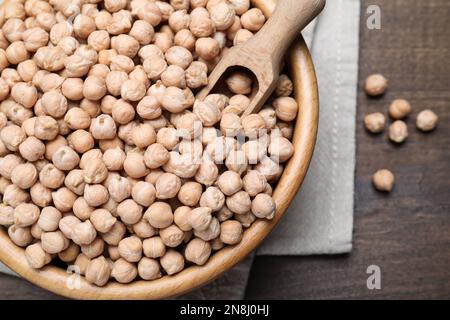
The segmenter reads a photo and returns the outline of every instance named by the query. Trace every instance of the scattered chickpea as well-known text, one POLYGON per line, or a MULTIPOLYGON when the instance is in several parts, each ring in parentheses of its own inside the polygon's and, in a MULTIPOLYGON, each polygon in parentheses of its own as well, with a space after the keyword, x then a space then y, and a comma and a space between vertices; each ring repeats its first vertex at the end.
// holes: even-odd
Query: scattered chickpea
POLYGON ((401 99, 396 99, 390 104, 389 109, 389 113, 390 117, 396 120, 399 120, 404 118, 408 116, 408 115, 411 111, 411 106, 407 100, 401 99))
POLYGON ((241 94, 246 95, 251 93, 252 89, 252 79, 246 74, 242 72, 233 72, 225 81, 226 83, 231 92, 235 94, 241 94))
POLYGON ((104 286, 108 281, 110 277, 111 271, 111 267, 110 263, 106 260, 104 256, 99 257, 91 260, 87 265, 85 273, 85 277, 87 281, 92 283, 98 286, 104 286))
POLYGON ((388 85, 388 81, 383 75, 379 74, 372 74, 366 79, 365 84, 365 91, 367 95, 372 96, 379 96, 385 93, 386 90, 388 85))
POLYGON ((439 119, 437 115, 432 111, 427 109, 420 112, 417 117, 416 124, 417 128, 423 132, 427 132, 431 131, 435 129, 438 123, 439 119))
POLYGON ((373 175, 372 180, 374 186, 377 190, 386 192, 390 192, 393 188, 395 180, 392 172, 386 169, 381 169, 383 170, 379 170, 373 175))
POLYGON ((166 251, 166 252, 160 259, 161 267, 165 270, 168 275, 172 275, 177 273, 181 271, 184 267, 184 259, 182 255, 178 252, 173 249, 170 249, 166 251))
POLYGON ((374 113, 372 113, 365 116, 364 121, 366 129, 370 132, 375 133, 379 133, 383 131, 385 126, 385 121, 386 123, 385 117, 382 113, 378 112, 374 113))
POLYGON ((153 280, 161 277, 160 266, 157 260, 145 257, 144 257, 139 261, 138 266, 138 273, 141 278, 145 280, 153 280))
POLYGON ((389 130, 389 139, 394 142, 396 143, 400 143, 404 142, 407 138, 408 136, 408 132, 407 128, 406 123, 401 120, 397 120, 390 125, 389 130))

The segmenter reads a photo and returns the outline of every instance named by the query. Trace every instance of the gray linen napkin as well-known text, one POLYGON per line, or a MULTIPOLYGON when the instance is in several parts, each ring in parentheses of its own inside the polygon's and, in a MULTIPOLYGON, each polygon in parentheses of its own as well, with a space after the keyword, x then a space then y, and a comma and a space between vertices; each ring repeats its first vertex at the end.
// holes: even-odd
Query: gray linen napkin
MULTIPOLYGON (((277 255, 333 254, 349 252, 351 248, 353 221, 353 203, 355 152, 355 124, 358 57, 360 0, 328 0, 325 11, 302 32, 312 52, 319 83, 321 109, 318 139, 312 163, 302 188, 284 218, 258 250, 256 254, 277 255)), ((183 299, 243 299, 253 257, 252 255, 243 262, 218 279, 200 289, 178 298, 183 299)), ((13 273, 0 263, 0 272, 13 273)))

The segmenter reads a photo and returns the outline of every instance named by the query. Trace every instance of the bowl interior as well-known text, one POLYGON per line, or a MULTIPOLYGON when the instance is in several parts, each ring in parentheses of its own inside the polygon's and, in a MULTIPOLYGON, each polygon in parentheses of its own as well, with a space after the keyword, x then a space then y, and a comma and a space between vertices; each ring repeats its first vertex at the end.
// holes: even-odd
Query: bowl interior
MULTIPOLYGON (((292 47, 287 56, 287 61, 290 75, 294 82, 296 100, 300 106, 295 128, 293 142, 295 149, 295 153, 288 163, 273 194, 277 207, 277 211, 273 220, 269 221, 258 220, 244 232, 242 242, 235 246, 225 248, 214 254, 204 266, 192 266, 173 276, 165 276, 155 281, 137 281, 126 285, 112 282, 103 287, 97 287, 90 284, 77 274, 51 265, 47 266, 41 270, 35 270, 29 267, 24 255, 24 249, 17 247, 9 238, 4 228, 0 228, 0 260, 18 274, 37 285, 53 292, 67 297, 81 299, 161 299, 178 295, 185 293, 205 284, 219 276, 241 261, 261 243, 283 216, 298 190, 305 177, 312 156, 316 138, 318 123, 318 91, 315 73, 310 54, 304 41, 301 37, 292 47)), ((275 0, 252 0, 253 5, 260 8, 269 17, 276 4, 275 0)))

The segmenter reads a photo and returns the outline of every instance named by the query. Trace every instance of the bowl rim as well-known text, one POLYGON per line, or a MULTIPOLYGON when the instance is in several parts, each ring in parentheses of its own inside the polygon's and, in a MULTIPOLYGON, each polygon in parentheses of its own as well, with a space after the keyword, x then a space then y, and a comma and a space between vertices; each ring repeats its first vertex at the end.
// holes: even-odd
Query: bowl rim
MULTIPOLYGON (((301 36, 298 41, 293 44, 287 56, 288 63, 295 90, 295 98, 299 105, 299 112, 296 122, 293 139, 295 150, 293 157, 289 160, 273 194, 277 207, 276 213, 272 221, 259 220, 255 221, 250 228, 245 230, 242 241, 237 245, 224 248, 213 254, 206 264, 202 266, 191 266, 172 276, 165 276, 159 279, 150 281, 138 280, 129 284, 120 284, 116 282, 109 282, 105 287, 98 287, 91 284, 71 270, 67 270, 51 265, 47 266, 40 270, 35 270, 29 267, 24 254, 24 249, 16 246, 9 238, 4 228, 0 228, 0 261, 27 280, 43 288, 55 293, 69 298, 82 299, 162 299, 181 295, 206 284, 218 277, 241 261, 255 249, 278 223, 294 198, 304 179, 312 157, 317 135, 319 107, 317 80, 311 56, 303 38, 301 36)), ((261 9, 266 16, 270 16, 276 4, 275 0, 252 0, 252 4, 261 9)))

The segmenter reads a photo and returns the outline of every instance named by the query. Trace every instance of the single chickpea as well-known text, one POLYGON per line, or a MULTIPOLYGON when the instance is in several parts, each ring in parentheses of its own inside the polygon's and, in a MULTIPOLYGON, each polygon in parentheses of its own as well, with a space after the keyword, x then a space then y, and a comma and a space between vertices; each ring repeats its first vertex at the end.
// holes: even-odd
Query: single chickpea
POLYGON ((101 99, 106 95, 107 91, 106 85, 105 83, 105 79, 101 78, 97 76, 89 76, 85 79, 83 87, 83 96, 87 99, 95 101, 97 101, 101 99))
POLYGON ((161 27, 161 32, 156 32, 154 36, 153 43, 160 48, 163 53, 167 52, 173 45, 173 36, 167 32, 162 32, 163 29, 161 27))
POLYGON ((224 113, 221 118, 220 123, 220 127, 221 131, 224 136, 233 137, 239 134, 241 130, 241 119, 237 114, 233 113, 224 113))
POLYGON ((383 131, 385 127, 385 121, 386 123, 385 117, 382 113, 378 112, 374 113, 372 113, 365 116, 364 120, 365 126, 368 131, 372 133, 379 133, 383 131))
POLYGON ((207 75, 208 71, 206 64, 202 62, 198 61, 195 61, 191 63, 191 64, 186 70, 185 74, 186 82, 187 86, 194 89, 199 88, 206 85, 208 81, 207 75))
POLYGON ((253 213, 249 212, 248 212, 244 214, 235 215, 235 219, 241 223, 242 227, 247 228, 249 228, 253 223, 256 219, 256 217, 253 213))
POLYGON ((60 188, 56 191, 52 193, 52 196, 53 202, 56 208, 62 212, 67 212, 71 210, 75 201, 77 197, 75 193, 74 193, 69 189, 65 187, 61 187, 63 188, 60 188))
POLYGON ((298 111, 298 105, 294 98, 288 97, 281 97, 276 99, 273 103, 273 107, 275 108, 276 114, 278 118, 284 121, 291 121, 295 119, 297 115, 298 111))
POLYGON ((143 155, 137 152, 128 152, 127 156, 124 162, 124 170, 127 174, 129 176, 133 178, 141 178, 148 174, 148 170, 145 164, 144 157, 143 155))
POLYGON ((46 164, 39 173, 39 180, 42 185, 48 188, 53 189, 57 189, 63 184, 65 176, 63 172, 57 168, 52 164, 46 164))
POLYGON ((218 57, 220 53, 220 46, 218 42, 213 38, 199 38, 196 42, 195 47, 195 51, 198 56, 203 59, 209 61, 214 59, 218 57))
POLYGON ((165 173, 160 176, 156 182, 155 189, 156 187, 156 197, 159 199, 168 199, 176 197, 176 196, 178 192, 181 187, 181 181, 179 177, 171 173, 165 173))
POLYGON ((164 244, 168 247, 174 248, 178 246, 183 242, 184 236, 184 232, 175 225, 173 223, 172 225, 166 228, 160 230, 159 234, 161 239, 164 244))
POLYGON ((0 172, 1 176, 10 180, 11 178, 12 173, 15 167, 23 163, 23 159, 22 159, 18 156, 14 154, 8 154, 2 158, 0 158, 0 172))
POLYGON ((94 147, 95 143, 94 139, 91 134, 88 131, 84 130, 76 130, 69 135, 67 139, 70 147, 74 149, 77 153, 82 153, 86 152, 94 147))
POLYGON ((80 158, 78 154, 71 148, 67 146, 60 146, 53 155, 52 157, 52 161, 55 166, 56 167, 61 170, 65 171, 69 171, 75 168, 79 164, 80 160, 80 158))
POLYGON ((391 124, 389 128, 389 139, 394 142, 397 143, 401 143, 405 141, 407 139, 408 135, 408 130, 406 124, 406 123, 401 120, 397 120, 391 124))
POLYGON ((260 193, 253 199, 251 209, 252 212, 256 217, 266 219, 271 219, 275 216, 276 205, 274 201, 270 195, 264 193, 260 193))
POLYGON ((292 95, 293 89, 293 82, 287 75, 281 74, 277 81, 277 85, 275 90, 275 94, 279 97, 288 97, 292 95))
POLYGON ((3 142, 7 148, 9 150, 14 152, 19 150, 19 147, 21 143, 25 141, 26 137, 24 130, 20 127, 16 125, 8 125, 1 130, 0 134, 0 138, 3 142))
POLYGON ((30 228, 23 228, 13 225, 8 228, 8 234, 10 238, 17 246, 21 247, 25 247, 29 245, 32 241, 33 240, 33 236, 31 234, 30 228))
POLYGON ((156 191, 155 187, 151 183, 143 181, 138 181, 132 188, 131 195, 134 201, 140 205, 147 207, 151 205, 155 200, 156 196, 156 191))
POLYGON ((107 149, 103 155, 103 161, 107 169, 111 171, 118 171, 123 169, 123 164, 125 160, 126 156, 125 152, 122 149, 118 148, 115 148, 111 149, 107 149))
POLYGON ((14 100, 22 105, 27 108, 32 108, 35 104, 38 98, 38 95, 37 90, 32 84, 23 82, 17 82, 11 89, 11 96, 14 100))
POLYGON ((26 82, 31 82, 34 76, 37 72, 39 69, 34 60, 25 60, 17 65, 17 70, 22 80, 26 82))
POLYGON ((185 48, 192 52, 194 51, 196 38, 195 37, 189 29, 182 29, 175 34, 174 39, 174 44, 185 48))
POLYGON ((84 180, 86 183, 93 184, 101 183, 102 182, 107 178, 108 174, 108 170, 105 165, 102 159, 96 158, 86 164, 83 169, 83 174, 84 180))
POLYGON ((147 2, 140 4, 138 8, 135 9, 139 19, 146 21, 155 27, 155 26, 159 25, 162 19, 162 13, 160 7, 156 3, 150 2, 151 3, 147 2))
POLYGON ((243 179, 243 185, 246 192, 252 197, 264 191, 267 182, 265 176, 258 171, 256 170, 249 170, 243 179))
POLYGON ((0 99, 1 101, 5 100, 8 96, 10 91, 10 88, 7 82, 2 78, 0 78, 0 99))
POLYGON ((87 281, 94 284, 98 286, 104 286, 108 281, 110 277, 111 271, 111 267, 110 263, 106 260, 104 256, 99 257, 91 260, 87 265, 85 273, 85 277, 87 281))
POLYGON ((165 228, 169 226, 173 223, 173 214, 170 205, 164 202, 154 202, 147 210, 144 215, 144 217, 153 227, 158 228, 165 228))
POLYGON ((220 221, 218 222, 223 222, 228 220, 232 218, 234 213, 225 206, 223 206, 222 209, 217 212, 215 216, 220 221))
POLYGON ((140 221, 143 215, 143 213, 142 215, 143 210, 142 206, 138 205, 134 200, 130 199, 126 199, 119 204, 117 208, 117 213, 120 217, 122 221, 123 222, 128 225, 132 225, 135 224, 140 221))
POLYGON ((197 230, 194 229, 194 235, 199 238, 205 241, 210 241, 220 236, 220 225, 219 220, 215 217, 213 217, 211 221, 211 222, 206 229, 201 231, 197 230))
POLYGON ((63 216, 59 222, 59 228, 62 233, 68 238, 73 240, 73 233, 74 227, 80 223, 81 222, 76 216, 69 214, 67 214, 63 216))
POLYGON ((177 146, 179 142, 179 138, 177 134, 177 130, 175 128, 169 127, 165 127, 167 128, 161 128, 157 133, 157 143, 158 143, 168 150, 172 150, 177 146))
POLYGON ((95 207, 100 206, 108 201, 109 197, 108 191, 103 185, 97 184, 92 185, 86 184, 85 187, 84 193, 84 197, 89 205, 95 207))
POLYGON ((230 196, 235 193, 241 190, 243 186, 243 184, 242 180, 240 176, 237 172, 231 171, 227 171, 223 173, 222 173, 218 179, 216 183, 217 185, 220 189, 226 196, 230 196))
POLYGON ((106 77, 105 81, 108 92, 114 96, 120 96, 121 94, 121 88, 124 83, 128 80, 128 76, 126 72, 122 71, 111 71, 106 77))
POLYGON ((106 66, 110 66, 112 62, 112 59, 118 55, 116 50, 112 49, 108 49, 110 50, 103 50, 98 53, 98 63, 108 65, 106 66))
POLYGON ((9 62, 14 65, 19 64, 19 63, 29 59, 30 55, 26 48, 25 43, 21 41, 16 41, 12 43, 11 43, 5 51, 6 52, 6 56, 9 62))
POLYGON ((190 15, 191 17, 189 28, 193 35, 198 38, 211 36, 215 31, 215 24, 211 19, 208 12, 205 8, 199 7, 191 11, 190 15))
POLYGON ((160 278, 161 276, 160 266, 157 260, 145 257, 144 257, 139 261, 138 266, 138 273, 141 278, 145 280, 152 280, 160 278))
POLYGON ((32 225, 38 221, 40 215, 40 211, 39 209, 36 205, 29 203, 20 203, 14 210, 14 224, 19 227, 27 227, 32 225))
POLYGON ((73 225, 71 233, 71 239, 77 244, 81 246, 82 245, 87 245, 93 242, 96 238, 97 234, 96 230, 92 224, 88 219, 87 221, 78 223, 74 225, 73 225))
POLYGON ((91 46, 98 52, 102 51, 103 50, 108 50, 110 47, 110 37, 108 32, 104 30, 97 30, 95 31, 94 31, 90 34, 89 35, 87 39, 87 43, 91 46))
POLYGON ((88 16, 83 14, 78 14, 75 18, 73 22, 73 30, 76 36, 82 39, 85 39, 96 30, 96 27, 95 22, 92 18, 88 16))
POLYGON ((161 106, 158 100, 153 96, 145 96, 137 105, 136 110, 138 114, 141 118, 150 120, 152 119, 156 119, 161 116, 162 110, 161 111, 161 106))
POLYGON ((68 247, 68 248, 58 253, 58 257, 61 261, 69 263, 69 262, 73 262, 76 260, 80 253, 80 247, 74 243, 72 242, 71 241, 68 247))
POLYGON ((392 172, 386 169, 381 169, 383 170, 379 170, 373 175, 372 180, 374 187, 379 191, 389 192, 392 191, 394 184, 395 180, 394 176, 392 172))
POLYGON ((46 207, 41 210, 41 212, 37 222, 38 226, 45 232, 50 232, 55 231, 58 229, 59 223, 62 217, 62 216, 61 212, 57 209, 53 207, 46 207))
POLYGON ((44 156, 46 160, 52 160, 52 158, 54 154, 60 147, 69 145, 68 144, 67 139, 61 135, 58 135, 57 137, 52 140, 47 142, 44 156))
POLYGON ((121 258, 117 260, 113 263, 111 275, 114 279, 120 283, 129 283, 133 281, 136 277, 138 273, 137 267, 133 264, 122 258, 121 258))
POLYGON ((119 202, 123 201, 124 200, 130 196, 132 187, 129 179, 116 174, 109 176, 106 183, 107 185, 110 196, 114 201, 119 202))
POLYGON ((251 208, 251 201, 250 197, 248 193, 244 191, 239 191, 226 199, 226 204, 229 209, 234 213, 238 215, 240 215, 245 214, 249 212, 251 208))
POLYGON ((136 21, 135 21, 129 33, 129 35, 136 39, 139 43, 141 45, 148 45, 153 39, 155 32, 153 27, 149 22, 142 20, 138 20, 136 21))
POLYGON ((51 255, 43 250, 43 249, 40 243, 35 243, 33 244, 28 246, 25 250, 25 256, 30 267, 34 269, 39 269, 51 262, 51 255))
POLYGON ((95 228, 98 232, 105 233, 109 231, 113 226, 117 220, 116 218, 112 216, 110 212, 104 209, 98 209, 94 211, 93 211, 90 217, 90 220, 95 228))
POLYGON ((48 205, 52 202, 52 199, 51 190, 42 185, 41 183, 37 182, 30 189, 30 195, 32 202, 41 207, 44 207, 48 205))
POLYGON ((145 256, 149 258, 158 258, 164 255, 166 251, 166 248, 164 244, 159 236, 154 237, 143 240, 143 251, 145 256))
POLYGON ((241 17, 241 23, 243 27, 244 28, 253 32, 259 31, 265 23, 265 19, 264 15, 260 9, 256 8, 252 8, 244 13, 241 17))
POLYGON ((194 238, 196 239, 191 240, 186 247, 185 254, 186 260, 187 260, 194 263, 198 265, 204 265, 209 258, 211 254, 211 246, 209 243, 202 240, 198 238, 194 238))
POLYGON ((240 222, 235 220, 227 220, 221 224, 220 240, 224 243, 230 245, 234 245, 240 242, 242 238, 243 232, 242 226, 240 222))
POLYGON ((200 199, 200 203, 199 203, 201 207, 206 207, 210 208, 214 212, 219 211, 224 205, 225 201, 225 197, 223 193, 216 187, 208 187, 202 195, 200 199))
POLYGON ((99 256, 103 253, 105 248, 105 244, 103 240, 101 238, 97 237, 97 238, 93 240, 90 244, 86 245, 81 245, 81 252, 88 257, 92 259, 99 256))
POLYGON ((113 139, 116 135, 117 128, 115 123, 112 117, 108 115, 104 114, 101 115, 92 120, 90 127, 90 131, 95 139, 113 139))
POLYGON ((263 118, 267 130, 271 130, 275 128, 276 126, 277 120, 276 113, 273 107, 269 106, 266 106, 262 108, 258 114, 263 118))
POLYGON ((437 115, 432 111, 427 109, 420 112, 417 117, 416 124, 417 128, 423 132, 427 132, 431 131, 435 129, 438 123, 439 119, 437 115))
POLYGON ((266 131, 266 127, 264 119, 261 115, 257 114, 251 114, 246 116, 245 116, 241 119, 242 123, 242 127, 244 132, 246 136, 251 138, 255 138, 265 133, 266 131))
POLYGON ((66 112, 68 107, 68 103, 66 97, 58 90, 52 90, 43 94, 41 100, 42 106, 47 114, 55 118, 59 118, 64 116, 66 112))
POLYGON ((156 133, 152 126, 149 124, 144 123, 135 127, 132 132, 132 139, 135 145, 140 148, 145 148, 152 144, 156 142, 156 133))
POLYGON ((124 224, 120 221, 116 221, 116 222, 108 232, 101 234, 102 238, 105 242, 111 246, 117 246, 119 243, 123 238, 126 232, 126 228, 124 224))
POLYGON ((178 193, 178 198, 184 205, 189 206, 196 206, 200 200, 200 198, 202 194, 202 187, 200 183, 194 182, 185 182, 181 187, 178 193))
POLYGON ((76 39, 73 37, 64 37, 63 40, 62 38, 58 44, 58 45, 67 56, 73 55, 74 52, 79 48, 80 44, 77 39, 76 39))
POLYGON ((181 271, 184 267, 184 259, 182 255, 174 249, 170 249, 160 258, 160 262, 162 267, 168 275, 172 275, 177 273, 181 271))
POLYGON ((366 79, 365 84, 365 91, 367 95, 372 96, 379 96, 385 93, 386 90, 388 85, 388 81, 383 75, 379 74, 372 74, 366 79))
POLYGON ((136 234, 139 238, 144 239, 152 237, 158 234, 158 230, 152 227, 145 219, 141 219, 140 221, 132 226, 132 230, 134 234, 136 234))
MULTIPOLYGON (((82 79, 78 78, 68 78, 64 80, 64 81, 61 88, 62 94, 66 97, 71 100, 79 100, 83 99, 83 85, 84 83, 82 79)), ((68 112, 71 110, 76 109, 74 108, 68 110, 68 112)))
POLYGON ((3 203, 1 203, 0 206, 0 225, 8 227, 14 224, 14 208, 3 203))
POLYGON ((126 56, 122 55, 116 55, 111 58, 111 60, 110 67, 111 71, 122 71, 127 73, 127 74, 131 72, 135 67, 135 65, 132 59, 126 56))
POLYGON ((227 79, 225 81, 230 91, 234 93, 235 94, 242 94, 246 95, 251 93, 252 89, 252 81, 251 77, 246 74, 242 72, 237 71, 232 73, 231 73, 227 79))
POLYGON ((82 221, 85 221, 90 218, 90 217, 95 209, 94 207, 89 206, 86 200, 81 196, 75 200, 75 201, 73 205, 73 211, 74 215, 82 221))
POLYGON ((287 161, 291 158, 294 153, 294 147, 292 143, 287 139, 281 136, 275 136, 277 137, 272 137, 268 148, 268 151, 272 159, 276 159, 280 162, 282 163, 287 161))
POLYGON ((176 65, 186 70, 188 66, 192 63, 193 59, 192 53, 187 49, 183 47, 179 46, 173 46, 165 53, 165 57, 169 65, 176 65))
POLYGON ((41 240, 42 249, 46 252, 50 254, 56 254, 66 249, 68 249, 67 248, 69 244, 69 240, 63 235, 61 231, 55 231, 53 232, 46 232, 42 233, 41 240))
POLYGON ((135 115, 135 110, 133 106, 133 105, 122 99, 118 99, 113 105, 112 114, 113 119, 118 123, 122 125, 128 124, 129 123, 134 119, 135 115))
POLYGON ((193 111, 194 113, 201 121, 204 126, 213 126, 220 121, 221 117, 221 112, 218 106, 215 104, 211 102, 207 101, 201 101, 197 100, 194 104, 193 111))
POLYGON ((141 259, 142 255, 143 247, 141 239, 135 236, 131 236, 121 240, 118 245, 118 248, 120 256, 129 262, 137 262, 141 259))
POLYGON ((188 220, 192 209, 190 207, 186 206, 180 206, 175 210, 174 215, 174 221, 175 225, 177 225, 179 229, 186 232, 192 230, 192 228, 188 220))
POLYGON ((212 220, 212 214, 211 216, 212 209, 208 207, 199 207, 192 210, 188 220, 189 225, 195 230, 202 231, 206 230, 209 226, 212 220))
POLYGON ((233 8, 229 3, 223 2, 219 2, 212 5, 208 4, 208 10, 210 14, 211 18, 215 25, 216 30, 223 31, 229 29, 233 25, 235 17, 235 12, 233 8))
POLYGON ((33 185, 35 184, 38 178, 38 173, 35 166, 33 164, 29 163, 24 163, 26 164, 20 164, 16 166, 13 170, 11 174, 11 181, 15 184, 22 189, 28 189, 33 185))
POLYGON ((49 35, 46 31, 41 28, 37 27, 33 27, 28 29, 22 33, 22 39, 24 42, 25 48, 30 52, 36 52, 39 48, 44 46, 48 44, 49 39, 49 35))
POLYGON ((411 111, 411 106, 407 100, 401 99, 395 99, 391 104, 389 108, 389 114, 393 119, 398 120, 405 118, 411 111))
POLYGON ((121 34, 111 39, 111 48, 116 50, 117 51, 119 55, 123 55, 128 57, 132 59, 136 56, 140 48, 140 45, 138 41, 133 37, 129 35, 121 34))
POLYGON ((74 265, 78 267, 81 275, 85 275, 86 273, 87 266, 88 266, 91 259, 81 253, 76 258, 74 262, 74 265))

